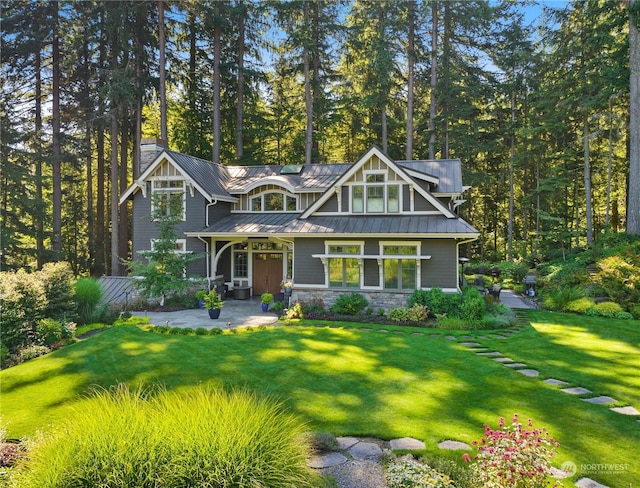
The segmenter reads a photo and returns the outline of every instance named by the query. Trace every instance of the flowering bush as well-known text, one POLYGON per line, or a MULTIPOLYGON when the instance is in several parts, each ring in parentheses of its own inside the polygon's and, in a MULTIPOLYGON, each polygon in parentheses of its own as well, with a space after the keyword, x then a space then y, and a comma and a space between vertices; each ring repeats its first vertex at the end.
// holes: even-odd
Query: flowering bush
MULTIPOLYGON (((485 436, 478 442, 472 442, 477 449, 472 468, 478 481, 479 486, 495 488, 509 487, 514 488, 535 488, 547 486, 547 477, 551 468, 550 461, 554 454, 558 444, 548 433, 545 428, 533 428, 530 418, 525 429, 518 421, 518 415, 514 414, 511 425, 506 425, 504 417, 499 419, 499 429, 494 430, 489 426, 485 424, 485 436)), ((463 454, 464 461, 471 462, 469 454, 463 454)))
POLYGON ((389 488, 455 488, 453 481, 446 475, 440 473, 429 466, 420 462, 409 456, 407 456, 396 461, 391 462, 386 469, 386 478, 389 488))
POLYGON ((293 281, 289 279, 282 281, 280 286, 285 289, 289 289, 293 288, 293 281))

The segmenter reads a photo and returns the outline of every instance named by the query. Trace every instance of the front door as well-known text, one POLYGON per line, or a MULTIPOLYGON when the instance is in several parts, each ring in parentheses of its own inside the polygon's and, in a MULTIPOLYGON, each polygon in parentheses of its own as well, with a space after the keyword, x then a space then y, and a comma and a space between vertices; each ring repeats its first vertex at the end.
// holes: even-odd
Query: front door
POLYGON ((258 296, 266 292, 276 294, 280 292, 280 287, 283 277, 283 253, 253 253, 253 294, 258 296))

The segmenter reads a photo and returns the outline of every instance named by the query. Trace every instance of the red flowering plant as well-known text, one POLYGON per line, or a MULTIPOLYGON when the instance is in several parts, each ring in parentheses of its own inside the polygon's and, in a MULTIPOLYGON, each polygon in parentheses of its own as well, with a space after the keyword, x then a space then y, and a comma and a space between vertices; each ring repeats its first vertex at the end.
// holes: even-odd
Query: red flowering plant
MULTIPOLYGON (((559 444, 551 437, 545 428, 534 428, 530 418, 525 426, 518 422, 518 414, 514 414, 511 425, 507 425, 504 418, 499 418, 499 428, 495 430, 485 424, 485 433, 482 439, 472 443, 477 450, 471 467, 480 486, 494 488, 508 487, 513 488, 533 488, 548 487, 547 478, 550 473, 551 464, 550 460, 554 455, 559 444)), ((466 461, 471 463, 472 459, 467 453, 462 456, 466 461)), ((563 486, 556 482, 552 486, 563 486)))

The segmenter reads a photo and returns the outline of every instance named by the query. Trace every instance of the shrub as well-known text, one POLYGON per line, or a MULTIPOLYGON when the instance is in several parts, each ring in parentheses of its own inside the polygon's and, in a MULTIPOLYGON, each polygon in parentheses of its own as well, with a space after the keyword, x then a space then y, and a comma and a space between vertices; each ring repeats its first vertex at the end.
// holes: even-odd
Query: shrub
POLYGON ((223 333, 222 329, 217 328, 213 328, 209 330, 209 335, 219 335, 223 333))
POLYGON ((469 287, 464 290, 458 312, 459 316, 464 320, 471 323, 481 320, 486 310, 486 304, 480 292, 474 287, 469 287))
POLYGON ((636 319, 640 319, 640 305, 636 305, 632 307, 630 311, 634 318, 636 319))
POLYGON ((640 303, 640 245, 633 246, 629 246, 623 250, 617 255, 608 257, 601 260, 597 263, 599 270, 595 277, 595 281, 601 286, 614 301, 630 306, 634 304, 640 303))
POLYGON ((325 312, 325 308, 323 300, 320 298, 315 298, 307 302, 301 304, 304 316, 323 315, 325 312))
POLYGON ((42 283, 47 301, 47 305, 44 313, 46 317, 65 322, 68 321, 75 321, 77 318, 76 303, 74 300, 74 281, 73 271, 69 263, 65 262, 58 262, 56 263, 48 263, 43 266, 42 270, 37 273, 38 277, 42 283))
POLYGON ((611 318, 615 317, 617 313, 619 313, 623 311, 621 306, 614 302, 604 302, 596 304, 594 308, 599 316, 611 318))
POLYGON ((439 288, 433 288, 430 290, 416 290, 409 298, 407 304, 410 307, 416 304, 424 305, 428 309, 430 316, 434 317, 440 314, 448 314, 455 310, 459 304, 460 298, 460 294, 446 294, 439 288))
POLYGON ((346 315, 357 315, 367 308, 369 304, 367 300, 363 295, 353 291, 352 293, 340 295, 334 304, 330 308, 331 312, 346 315))
POLYGON ((626 320, 630 320, 634 318, 632 314, 628 312, 622 311, 615 314, 615 316, 616 319, 626 320))
POLYGON ((195 334, 199 336, 207 335, 208 334, 208 330, 206 328, 202 327, 199 327, 195 329, 195 334))
POLYGON ((399 322, 404 322, 409 321, 409 310, 405 307, 398 307, 390 310, 388 315, 389 319, 399 322))
POLYGON ((422 463, 408 455, 396 460, 392 460, 386 467, 386 471, 385 475, 389 488, 438 488, 455 487, 453 481, 446 475, 440 473, 426 464, 422 463))
POLYGON ((551 306, 550 310, 560 311, 565 310, 568 304, 569 303, 584 297, 584 287, 579 287, 572 286, 570 287, 563 287, 550 291, 543 301, 544 306, 551 306))
POLYGON ((97 280, 93 278, 81 278, 76 281, 74 287, 74 300, 76 305, 78 321, 79 324, 87 324, 96 320, 96 313, 99 304, 102 298, 102 290, 97 280))
POLYGON ((284 303, 280 301, 281 302, 274 302, 272 306, 270 307, 270 311, 271 311, 279 316, 284 309, 284 303))
POLYGON ((300 319, 304 318, 304 313, 303 308, 300 302, 297 302, 287 310, 285 314, 285 318, 288 319, 300 319))
POLYGON ((181 392, 131 390, 123 385, 108 391, 100 392, 77 407, 68 421, 33 442, 17 480, 20 487, 73 486, 145 487, 226 486, 317 487, 318 477, 307 467, 306 458, 310 452, 308 440, 304 435, 304 424, 284 409, 283 405, 270 398, 260 398, 246 391, 226 392, 198 386, 181 392))
POLYGON ((35 273, 28 273, 22 270, 15 272, 0 272, 0 308, 2 312, 2 341, 10 352, 16 352, 18 348, 30 342, 27 336, 30 323, 34 323, 44 317, 44 313, 47 303, 47 299, 42 284, 35 273))
POLYGON ((184 335, 193 335, 195 332, 193 328, 189 327, 185 327, 181 329, 181 334, 184 335))
POLYGON ((595 302, 591 299, 584 297, 579 299, 571 301, 566 305, 564 310, 568 312, 578 313, 579 314, 583 314, 590 308, 595 307, 595 302))
MULTIPOLYGON (((475 474, 479 486, 489 486, 497 488, 506 487, 542 487, 547 486, 546 480, 551 467, 550 459, 554 454, 558 444, 548 433, 544 428, 534 428, 530 419, 525 429, 518 421, 518 414, 513 417, 511 425, 506 425, 504 418, 499 418, 499 429, 494 430, 485 424, 485 434, 480 442, 472 442, 477 449, 477 453, 474 458, 474 463, 471 467, 475 474)), ((470 462, 469 454, 462 454, 465 461, 470 462)))
POLYGON ((16 352, 9 355, 4 363, 8 367, 17 365, 29 360, 48 354, 51 350, 47 346, 41 345, 32 344, 21 348, 16 352))
POLYGON ((49 347, 65 339, 73 337, 75 330, 75 323, 68 323, 64 324, 52 319, 46 318, 38 321, 36 328, 36 337, 38 342, 49 347))
POLYGON ((436 325, 438 328, 456 330, 460 330, 469 329, 468 323, 460 317, 454 316, 449 316, 444 315, 436 317, 436 325))

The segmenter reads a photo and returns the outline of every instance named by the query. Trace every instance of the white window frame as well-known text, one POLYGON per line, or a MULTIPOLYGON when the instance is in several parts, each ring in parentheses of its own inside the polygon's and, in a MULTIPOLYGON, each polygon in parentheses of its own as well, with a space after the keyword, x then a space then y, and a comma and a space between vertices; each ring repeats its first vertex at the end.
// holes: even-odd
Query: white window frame
POLYGON ((181 220, 186 222, 186 199, 187 185, 185 180, 180 177, 157 177, 151 179, 151 214, 154 215, 155 211, 155 195, 158 194, 168 195, 168 194, 181 192, 182 202, 182 211, 181 220), (178 186, 166 188, 156 188, 156 184, 160 182, 180 182, 182 186, 178 187, 178 186))
POLYGON ((415 259, 416 263, 415 289, 421 289, 421 259, 430 258, 430 256, 421 256, 421 247, 422 243, 419 241, 379 241, 379 279, 380 285, 383 290, 396 291, 406 291, 409 289, 401 288, 385 288, 384 264, 384 260, 388 259, 407 260, 415 259), (384 254, 385 247, 392 247, 390 246, 407 247, 415 247, 416 251, 414 255, 398 254, 384 254))
MULTIPOLYGON (((325 276, 325 285, 327 288, 331 288, 329 261, 331 259, 339 259, 352 258, 358 260, 358 272, 359 276, 357 289, 362 289, 364 274, 363 260, 362 258, 364 247, 364 241, 325 241, 325 254, 321 259, 324 266, 325 276), (358 253, 331 253, 330 248, 335 246, 358 247, 359 249, 358 253)), ((351 288, 340 287, 336 287, 332 289, 349 289, 351 288)))
POLYGON ((249 201, 248 203, 249 207, 248 211, 257 213, 268 212, 289 212, 291 213, 299 211, 299 200, 297 196, 289 192, 281 190, 277 190, 265 190, 257 194, 255 194, 249 197, 249 201), (269 194, 283 194, 283 210, 265 210, 265 196, 269 194), (296 206, 295 210, 287 210, 287 198, 294 199, 296 206), (255 199, 260 199, 260 210, 254 210, 253 203, 255 199))
POLYGON ((398 182, 388 182, 388 172, 376 170, 363 171, 363 181, 354 182, 349 185, 349 212, 353 214, 372 214, 376 215, 389 214, 395 215, 401 213, 402 205, 402 185, 398 182), (382 197, 383 203, 383 207, 382 211, 371 211, 369 207, 368 194, 368 189, 376 187, 384 189, 382 197), (397 210, 393 211, 389 211, 389 187, 393 187, 397 188, 397 210), (356 187, 362 188, 362 211, 356 211, 354 208, 354 192, 356 187), (377 176, 382 174, 384 181, 380 182, 367 182, 368 176, 377 176))

